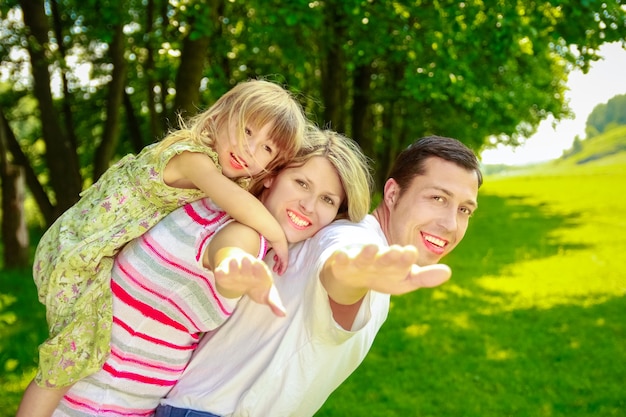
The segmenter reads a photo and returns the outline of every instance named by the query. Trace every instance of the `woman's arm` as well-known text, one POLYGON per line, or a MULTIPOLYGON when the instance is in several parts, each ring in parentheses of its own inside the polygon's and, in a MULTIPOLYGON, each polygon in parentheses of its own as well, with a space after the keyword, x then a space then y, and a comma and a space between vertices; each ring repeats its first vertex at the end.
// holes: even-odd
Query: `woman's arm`
POLYGON ((203 255, 203 265, 213 271, 218 292, 226 298, 236 298, 245 294, 255 302, 268 305, 277 316, 285 316, 285 309, 274 285, 272 275, 268 267, 262 260, 257 258, 261 247, 259 233, 245 225, 233 221, 221 229, 211 240, 203 255))

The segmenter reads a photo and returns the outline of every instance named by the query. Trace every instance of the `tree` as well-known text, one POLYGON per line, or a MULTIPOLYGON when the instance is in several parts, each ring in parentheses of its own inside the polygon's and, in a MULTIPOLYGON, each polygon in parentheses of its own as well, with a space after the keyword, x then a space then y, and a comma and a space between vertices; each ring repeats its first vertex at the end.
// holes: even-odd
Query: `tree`
POLYGON ((574 68, 588 69, 589 63, 599 58, 595 52, 603 42, 625 41, 626 13, 619 0, 509 2, 457 1, 380 2, 365 0, 269 0, 227 1, 109 0, 105 2, 68 0, 7 0, 0 5, 0 66, 2 77, 13 86, 13 91, 37 102, 37 118, 25 129, 18 101, 3 100, 3 110, 15 140, 8 144, 7 161, 24 167, 27 185, 49 224, 78 198, 79 191, 93 182, 114 160, 161 138, 177 121, 177 115, 189 116, 206 107, 239 81, 254 77, 265 77, 284 84, 297 92, 312 119, 355 138, 374 162, 380 184, 397 153, 413 139, 430 133, 456 137, 477 151, 499 142, 515 144, 531 134, 540 122, 551 115, 557 120, 570 114, 563 96, 568 74, 574 68))
POLYGON ((597 104, 587 118, 585 130, 587 138, 591 138, 607 131, 617 126, 626 125, 626 94, 616 95, 605 103, 597 104))

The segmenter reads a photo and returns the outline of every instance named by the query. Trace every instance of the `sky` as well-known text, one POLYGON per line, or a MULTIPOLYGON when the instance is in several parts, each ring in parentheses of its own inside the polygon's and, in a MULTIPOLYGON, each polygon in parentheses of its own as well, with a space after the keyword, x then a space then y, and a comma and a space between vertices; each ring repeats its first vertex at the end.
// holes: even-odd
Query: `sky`
POLYGON ((571 72, 567 84, 569 89, 566 93, 566 98, 575 115, 575 119, 566 119, 556 123, 556 127, 552 126, 554 119, 550 117, 539 125, 537 132, 527 140, 522 146, 515 148, 500 146, 482 152, 481 157, 484 164, 522 165, 556 159, 562 155, 563 151, 570 148, 576 135, 583 139, 585 138, 585 126, 587 118, 596 105, 605 103, 615 95, 626 94, 626 52, 618 42, 602 45, 598 52, 604 59, 592 63, 589 71, 585 75, 579 69, 571 72))

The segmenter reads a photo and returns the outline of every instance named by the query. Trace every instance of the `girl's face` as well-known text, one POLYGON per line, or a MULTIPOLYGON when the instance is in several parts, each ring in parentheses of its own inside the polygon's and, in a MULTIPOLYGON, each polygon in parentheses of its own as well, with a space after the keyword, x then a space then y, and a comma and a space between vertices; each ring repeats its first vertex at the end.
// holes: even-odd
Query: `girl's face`
POLYGON ((283 228, 288 242, 292 243, 304 240, 312 236, 319 230, 334 220, 340 206, 345 198, 345 193, 339 177, 334 167, 325 157, 317 156, 310 159, 302 166, 285 168, 276 176, 268 179, 263 183, 266 189, 260 199, 283 228))
POLYGON ((277 155, 279 150, 275 144, 268 135, 272 127, 271 123, 261 126, 244 126, 244 140, 241 147, 239 144, 236 124, 232 123, 227 131, 222 130, 218 135, 215 145, 222 171, 225 176, 232 179, 244 177, 249 177, 260 173, 277 155))

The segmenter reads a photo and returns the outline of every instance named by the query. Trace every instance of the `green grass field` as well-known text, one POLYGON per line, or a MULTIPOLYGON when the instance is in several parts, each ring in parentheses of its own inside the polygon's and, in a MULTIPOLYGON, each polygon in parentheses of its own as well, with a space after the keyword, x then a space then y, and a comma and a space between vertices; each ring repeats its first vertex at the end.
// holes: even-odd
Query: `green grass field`
MULTIPOLYGON (((532 417, 626 416, 626 208, 626 153, 609 151, 626 138, 626 128, 615 137, 597 138, 586 151, 569 159, 487 178, 479 197, 479 205, 466 238, 446 262, 453 267, 453 279, 442 287, 392 299, 392 310, 365 363, 333 395, 317 416, 532 417)), ((45 338, 44 311, 37 301, 29 271, 0 272, 0 415, 13 416, 22 391, 34 372, 36 345, 45 338)))
POLYGON ((317 416, 529 417, 626 416, 626 153, 611 153, 617 143, 626 143, 626 127, 613 137, 597 138, 580 154, 568 160, 516 171, 511 175, 487 178, 479 196, 479 208, 471 222, 467 237, 446 261, 453 269, 452 280, 439 288, 392 299, 393 308, 366 361, 331 397, 317 416), (585 158, 591 162, 579 164, 585 158))

